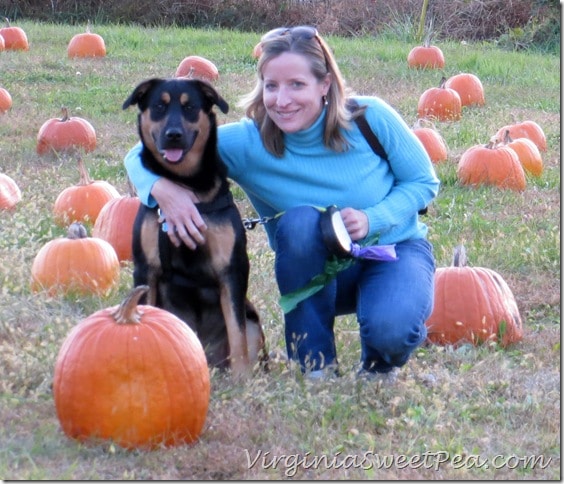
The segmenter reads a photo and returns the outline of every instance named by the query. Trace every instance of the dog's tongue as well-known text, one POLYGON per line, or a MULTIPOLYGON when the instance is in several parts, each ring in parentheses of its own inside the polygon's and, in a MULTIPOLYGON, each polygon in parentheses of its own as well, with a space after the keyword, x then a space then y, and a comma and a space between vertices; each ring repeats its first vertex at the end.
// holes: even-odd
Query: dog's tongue
POLYGON ((177 162, 181 159, 183 151, 184 150, 178 149, 167 149, 163 151, 166 158, 169 162, 177 162))

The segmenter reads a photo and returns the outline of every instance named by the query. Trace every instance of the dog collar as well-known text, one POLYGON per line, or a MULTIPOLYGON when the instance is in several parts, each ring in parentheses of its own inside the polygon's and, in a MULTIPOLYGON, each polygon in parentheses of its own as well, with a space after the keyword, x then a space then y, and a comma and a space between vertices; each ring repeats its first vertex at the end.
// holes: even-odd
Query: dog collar
POLYGON ((200 202, 195 204, 200 214, 201 213, 209 213, 227 208, 234 204, 233 196, 228 189, 224 194, 218 197, 210 202, 200 202))
MULTIPOLYGON (((233 196, 229 190, 211 202, 200 202, 195 204, 196 207, 201 214, 210 213, 224 209, 234 205, 233 196)), ((161 225, 161 229, 164 233, 168 231, 168 226, 166 222, 166 216, 164 215, 159 207, 157 210, 159 217, 161 225)))

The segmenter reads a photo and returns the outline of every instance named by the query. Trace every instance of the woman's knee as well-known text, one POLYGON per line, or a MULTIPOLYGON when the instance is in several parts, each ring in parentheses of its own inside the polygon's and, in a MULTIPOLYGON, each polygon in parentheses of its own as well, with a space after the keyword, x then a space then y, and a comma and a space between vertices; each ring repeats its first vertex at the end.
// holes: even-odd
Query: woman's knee
POLYGON ((314 207, 308 206, 301 206, 287 210, 280 218, 277 223, 276 232, 276 236, 277 248, 282 250, 286 253, 295 253, 302 256, 308 252, 308 248, 316 248, 321 239, 320 234, 319 222, 320 214, 319 210, 314 207))
POLYGON ((419 344, 426 336, 426 329, 424 320, 417 319, 412 321, 398 320, 394 322, 387 321, 385 325, 379 324, 362 323, 360 333, 362 338, 371 346, 377 348, 390 348, 395 347, 400 348, 419 344))

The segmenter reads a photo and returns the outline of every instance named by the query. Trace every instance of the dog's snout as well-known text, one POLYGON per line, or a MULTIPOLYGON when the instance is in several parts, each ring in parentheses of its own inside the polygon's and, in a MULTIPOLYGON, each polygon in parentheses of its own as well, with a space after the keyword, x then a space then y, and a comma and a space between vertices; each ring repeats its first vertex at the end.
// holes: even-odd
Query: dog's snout
POLYGON ((170 128, 165 131, 165 136, 168 141, 178 141, 182 139, 184 133, 182 132, 184 131, 179 128, 170 128))

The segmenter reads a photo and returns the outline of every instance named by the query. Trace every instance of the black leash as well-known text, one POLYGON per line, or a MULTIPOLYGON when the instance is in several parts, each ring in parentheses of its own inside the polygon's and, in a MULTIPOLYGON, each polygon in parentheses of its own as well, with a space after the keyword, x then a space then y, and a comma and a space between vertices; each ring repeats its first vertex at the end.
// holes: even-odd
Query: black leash
POLYGON ((264 225, 276 217, 261 217, 259 218, 243 218, 242 220, 244 227, 248 230, 252 230, 258 225, 264 225))

